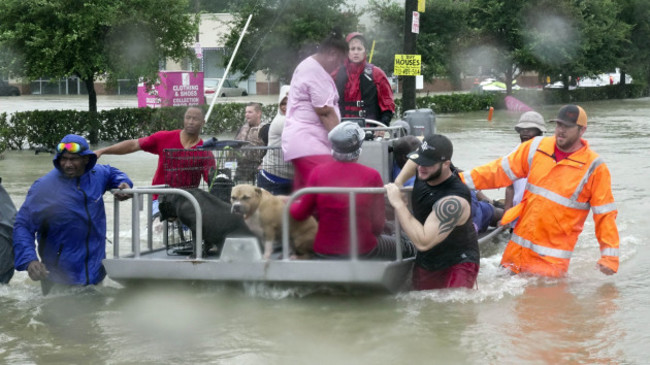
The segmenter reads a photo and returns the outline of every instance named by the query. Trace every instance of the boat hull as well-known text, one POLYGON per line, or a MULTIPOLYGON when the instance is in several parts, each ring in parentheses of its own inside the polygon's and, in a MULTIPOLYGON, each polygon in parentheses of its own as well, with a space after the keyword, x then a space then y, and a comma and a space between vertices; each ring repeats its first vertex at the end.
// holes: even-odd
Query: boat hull
POLYGON ((132 284, 138 282, 165 281, 253 282, 314 285, 319 284, 381 290, 394 293, 407 289, 413 262, 412 258, 399 261, 303 260, 285 260, 229 261, 218 259, 193 259, 167 255, 166 249, 144 253, 139 257, 123 257, 104 260, 104 265, 110 278, 123 284, 132 284))

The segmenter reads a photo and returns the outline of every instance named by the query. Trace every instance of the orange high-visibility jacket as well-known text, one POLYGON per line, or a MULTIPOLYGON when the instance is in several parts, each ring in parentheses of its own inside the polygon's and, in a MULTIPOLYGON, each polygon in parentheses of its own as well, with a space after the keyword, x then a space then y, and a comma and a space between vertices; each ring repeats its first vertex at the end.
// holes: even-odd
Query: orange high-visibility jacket
POLYGON ((555 137, 537 137, 524 143, 509 155, 462 174, 461 179, 472 189, 488 189, 510 186, 517 178, 528 177, 527 183, 522 202, 505 213, 501 223, 506 224, 519 218, 502 258, 501 264, 516 273, 524 272, 553 277, 566 275, 572 253, 590 209, 592 209, 596 236, 600 245, 601 256, 598 263, 617 272, 619 264, 619 238, 615 220, 617 212, 611 190, 610 172, 602 159, 590 149, 586 140, 582 139, 583 147, 560 162, 556 162, 554 157, 555 137))

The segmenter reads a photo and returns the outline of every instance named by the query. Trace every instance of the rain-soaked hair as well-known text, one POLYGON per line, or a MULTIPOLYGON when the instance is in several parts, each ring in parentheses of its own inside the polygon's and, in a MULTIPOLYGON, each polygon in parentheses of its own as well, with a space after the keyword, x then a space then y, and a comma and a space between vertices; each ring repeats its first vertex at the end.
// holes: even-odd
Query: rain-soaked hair
POLYGON ((318 53, 326 53, 332 51, 332 50, 339 51, 346 54, 348 53, 348 44, 345 40, 340 28, 334 27, 329 33, 327 37, 322 40, 318 48, 318 53))

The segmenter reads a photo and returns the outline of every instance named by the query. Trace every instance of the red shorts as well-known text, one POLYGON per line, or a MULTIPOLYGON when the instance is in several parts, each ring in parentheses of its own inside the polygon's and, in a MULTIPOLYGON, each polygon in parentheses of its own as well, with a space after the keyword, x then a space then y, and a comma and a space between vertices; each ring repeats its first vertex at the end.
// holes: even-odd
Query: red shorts
POLYGON ((308 177, 311 172, 316 166, 330 162, 335 161, 331 155, 314 155, 312 156, 307 156, 291 160, 295 170, 294 174, 293 185, 293 191, 306 187, 308 177))
POLYGON ((446 269, 435 271, 430 271, 416 265, 413 270, 412 281, 414 290, 428 290, 433 289, 456 288, 463 287, 471 289, 474 287, 479 270, 479 264, 467 262, 454 265, 446 269))

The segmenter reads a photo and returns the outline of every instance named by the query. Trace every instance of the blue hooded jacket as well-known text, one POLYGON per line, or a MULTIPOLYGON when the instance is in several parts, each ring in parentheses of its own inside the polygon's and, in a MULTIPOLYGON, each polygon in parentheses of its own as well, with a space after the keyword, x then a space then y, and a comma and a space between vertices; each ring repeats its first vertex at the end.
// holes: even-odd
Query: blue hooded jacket
POLYGON ((132 188, 133 184, 126 174, 115 168, 108 165, 96 164, 97 157, 82 136, 68 135, 62 139, 62 143, 76 142, 84 148, 77 155, 89 157, 84 174, 76 178, 69 178, 62 172, 60 164, 61 152, 53 158, 54 169, 44 176, 34 182, 29 190, 25 201, 18 212, 14 226, 13 236, 16 270, 25 271, 31 261, 37 260, 34 238, 38 240, 38 254, 50 273, 48 279, 53 282, 76 285, 98 284, 106 275, 101 262, 105 257, 106 220, 103 195, 106 191, 117 187, 124 181, 132 188))

